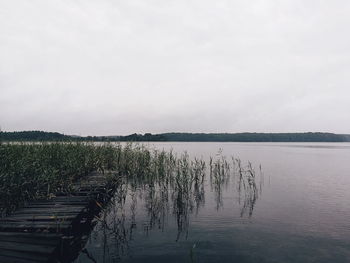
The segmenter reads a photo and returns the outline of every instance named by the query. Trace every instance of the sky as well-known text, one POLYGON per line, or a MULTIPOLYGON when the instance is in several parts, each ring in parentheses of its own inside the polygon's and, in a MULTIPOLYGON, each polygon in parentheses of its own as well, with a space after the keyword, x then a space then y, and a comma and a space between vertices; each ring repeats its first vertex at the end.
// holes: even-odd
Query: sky
POLYGON ((46 130, 78 135, 122 135, 134 133, 193 132, 297 132, 316 131, 342 133, 350 133, 350 1, 346 0, 239 0, 97 0, 0 0, 0 126, 3 131, 26 130, 46 130))

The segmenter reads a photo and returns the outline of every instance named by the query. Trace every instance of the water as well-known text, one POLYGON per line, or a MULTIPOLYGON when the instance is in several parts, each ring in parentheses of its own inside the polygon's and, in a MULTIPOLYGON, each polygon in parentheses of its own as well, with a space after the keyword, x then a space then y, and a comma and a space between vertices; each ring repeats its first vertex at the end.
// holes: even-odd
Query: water
POLYGON ((135 191, 130 191, 130 185, 124 202, 115 199, 106 210, 88 238, 85 248, 75 262, 328 262, 350 262, 350 144, 346 143, 149 143, 153 147, 180 152, 187 151, 189 155, 208 159, 222 149, 222 154, 229 157, 233 155, 239 157, 243 163, 250 161, 257 171, 261 163, 263 175, 262 191, 253 205, 244 211, 243 202, 237 194, 237 188, 230 183, 222 188, 220 199, 210 184, 208 176, 204 183, 204 200, 196 203, 191 211, 179 217, 174 211, 174 203, 159 202, 159 196, 149 197, 149 189, 140 187, 135 191), (249 208, 252 208, 252 214, 249 215, 249 208))

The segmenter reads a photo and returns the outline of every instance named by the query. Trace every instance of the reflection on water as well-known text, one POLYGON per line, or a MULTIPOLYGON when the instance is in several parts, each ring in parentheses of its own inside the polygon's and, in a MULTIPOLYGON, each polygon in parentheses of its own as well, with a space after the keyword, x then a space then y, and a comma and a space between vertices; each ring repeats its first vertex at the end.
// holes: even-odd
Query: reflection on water
MULTIPOLYGON (((178 177, 159 176, 155 178, 125 178, 113 200, 100 215, 96 225, 76 262, 153 262, 202 262, 285 263, 306 263, 310 262, 325 263, 341 263, 350 262, 350 229, 349 225, 350 211, 350 143, 176 143, 153 143, 158 149, 173 150, 178 153, 187 151, 193 160, 195 156, 202 156, 206 161, 205 173, 204 177, 192 175, 191 185, 188 189, 182 185, 181 170, 178 177), (223 149, 222 153, 211 160, 219 148, 223 149), (249 162, 250 160, 255 171, 249 174, 249 162), (239 156, 242 162, 233 161, 231 156, 239 156), (223 169, 225 162, 229 163, 230 169, 223 169), (259 166, 261 162, 264 174, 259 166), (240 180, 240 165, 242 176, 240 180), (255 181, 249 180, 255 177, 255 181)), ((201 172, 199 163, 197 173, 201 172)), ((183 168, 187 165, 183 160, 183 168)))
POLYGON ((255 205, 262 191, 263 179, 261 167, 257 173, 250 162, 244 166, 239 158, 232 158, 228 160, 220 154, 215 159, 211 158, 208 166, 203 160, 195 159, 191 161, 186 154, 178 160, 178 164, 159 176, 134 176, 130 175, 119 178, 118 187, 114 196, 108 206, 96 219, 98 223, 92 234, 95 238, 94 242, 98 245, 100 254, 97 259, 94 255, 94 251, 90 251, 86 247, 77 261, 89 259, 93 262, 117 262, 132 253, 130 245, 134 238, 133 233, 141 228, 143 235, 147 237, 155 229, 166 232, 169 225, 176 227, 176 232, 173 238, 175 242, 188 239, 191 217, 198 214, 201 208, 205 206, 206 191, 212 192, 215 197, 215 209, 220 211, 224 206, 223 194, 227 192, 236 196, 235 200, 240 209, 240 216, 248 218, 252 216, 255 205), (137 218, 139 213, 141 220, 137 218))

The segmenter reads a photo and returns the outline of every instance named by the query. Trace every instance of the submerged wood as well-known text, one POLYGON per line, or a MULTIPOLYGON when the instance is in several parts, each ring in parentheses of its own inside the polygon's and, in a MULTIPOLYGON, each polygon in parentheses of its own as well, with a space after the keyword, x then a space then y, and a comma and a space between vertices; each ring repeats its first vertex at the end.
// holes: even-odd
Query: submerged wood
POLYGON ((0 218, 0 262, 21 262, 25 263, 34 262, 49 262, 59 260, 59 262, 70 261, 72 247, 79 246, 79 236, 87 229, 91 228, 91 219, 101 210, 101 205, 112 196, 108 194, 110 186, 105 174, 94 172, 74 185, 73 190, 69 193, 61 193, 57 196, 47 200, 42 200, 32 201, 5 218, 0 218))

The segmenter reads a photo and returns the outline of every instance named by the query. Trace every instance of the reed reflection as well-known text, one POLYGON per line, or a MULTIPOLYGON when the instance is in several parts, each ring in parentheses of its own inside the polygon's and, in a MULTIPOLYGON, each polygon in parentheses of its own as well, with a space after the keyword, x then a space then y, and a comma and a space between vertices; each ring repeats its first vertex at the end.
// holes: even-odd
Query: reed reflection
POLYGON ((191 159, 186 153, 179 157, 172 155, 166 155, 161 152, 157 157, 157 161, 162 163, 151 177, 150 172, 135 175, 119 176, 116 183, 117 189, 112 201, 97 220, 100 222, 96 231, 103 234, 102 240, 105 253, 117 260, 128 254, 135 229, 141 229, 146 236, 154 229, 166 231, 168 220, 173 219, 176 223, 177 232, 173 240, 187 239, 192 216, 196 216, 205 204, 207 189, 214 193, 216 209, 224 207, 223 196, 225 192, 237 195, 235 203, 226 205, 238 205, 240 209, 240 216, 250 218, 253 214, 255 205, 262 192, 263 178, 264 177, 260 166, 257 173, 251 163, 244 165, 239 158, 232 157, 228 159, 219 152, 215 158, 211 158, 208 165, 201 159, 191 159), (141 219, 136 218, 139 214, 141 219))

